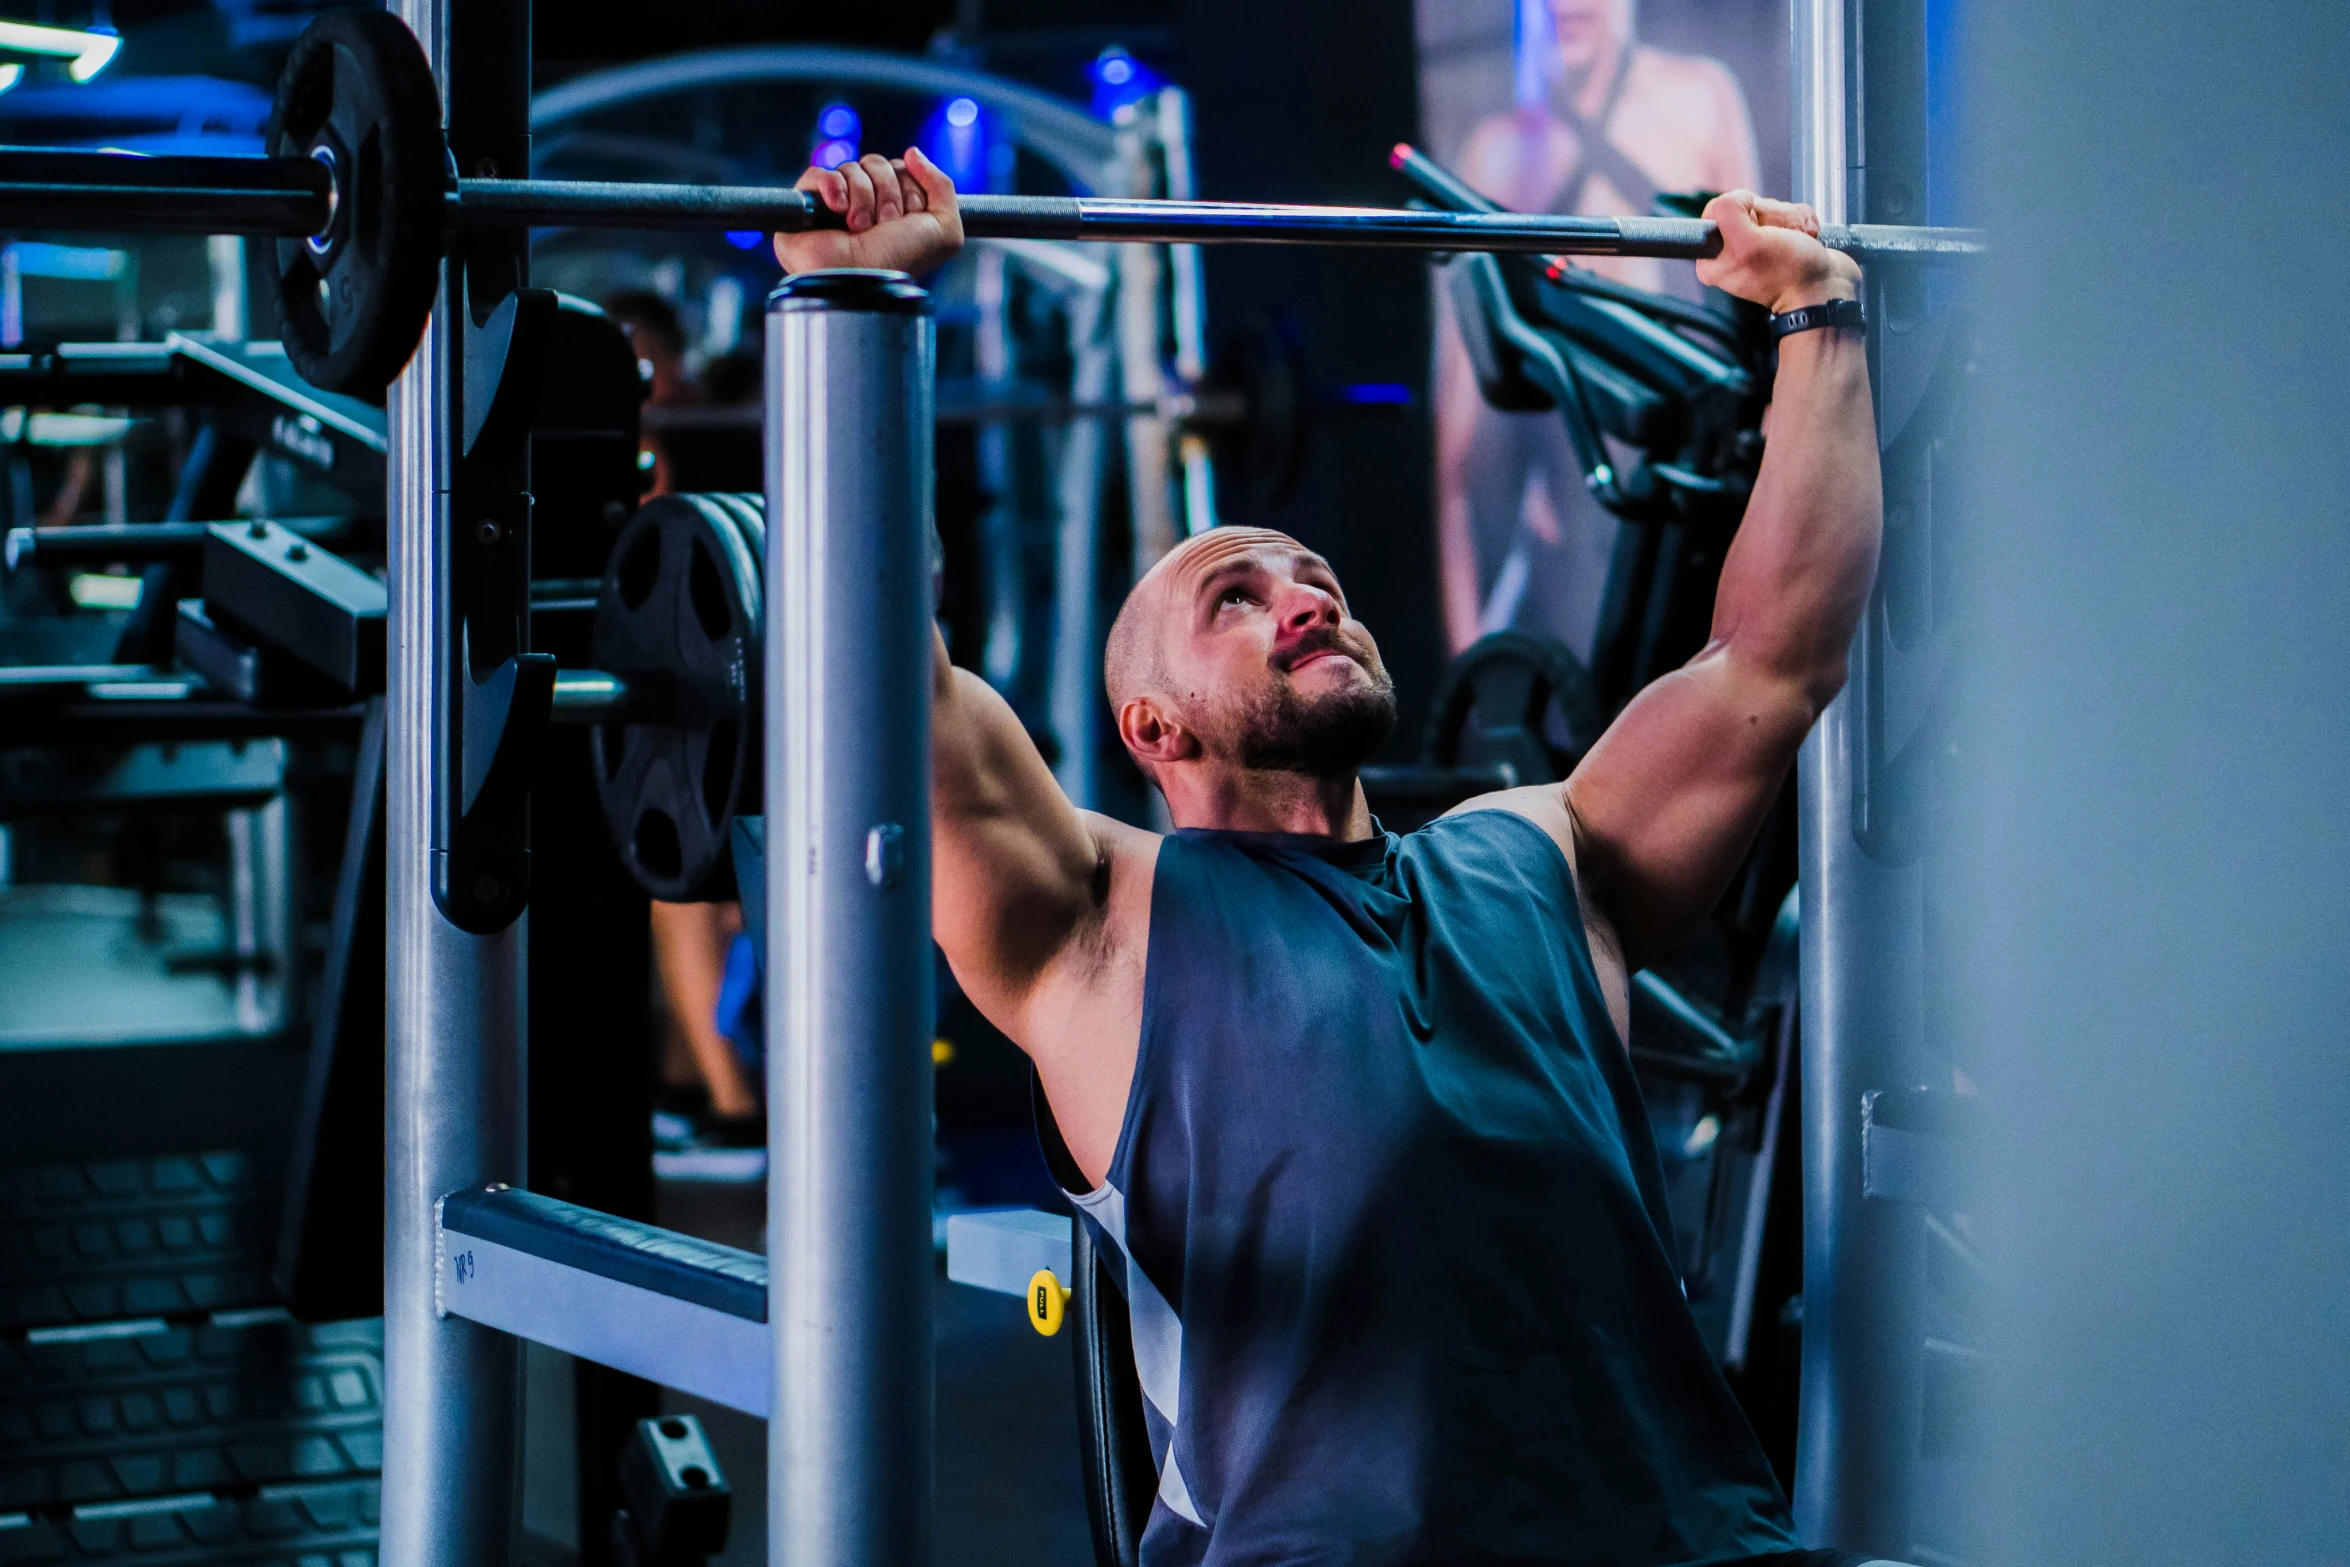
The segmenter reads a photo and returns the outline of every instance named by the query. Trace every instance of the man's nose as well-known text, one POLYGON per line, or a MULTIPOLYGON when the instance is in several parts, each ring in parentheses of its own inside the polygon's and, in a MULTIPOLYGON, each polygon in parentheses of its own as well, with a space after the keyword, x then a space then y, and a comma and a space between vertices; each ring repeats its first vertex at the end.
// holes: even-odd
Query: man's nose
POLYGON ((1336 597, 1308 584, 1292 584, 1285 591, 1280 608, 1280 623, 1285 631, 1296 635, 1320 625, 1336 625, 1342 622, 1343 614, 1336 597))

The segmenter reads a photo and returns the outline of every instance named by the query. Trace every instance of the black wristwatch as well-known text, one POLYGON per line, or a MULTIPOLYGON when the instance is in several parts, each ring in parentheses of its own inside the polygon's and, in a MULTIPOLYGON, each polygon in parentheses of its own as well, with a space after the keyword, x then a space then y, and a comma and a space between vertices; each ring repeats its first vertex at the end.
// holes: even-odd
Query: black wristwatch
POLYGON ((1819 328, 1848 328, 1856 331, 1865 330, 1866 316, 1861 302, 1855 298, 1837 298, 1769 316, 1769 330, 1774 341, 1796 333, 1819 328))

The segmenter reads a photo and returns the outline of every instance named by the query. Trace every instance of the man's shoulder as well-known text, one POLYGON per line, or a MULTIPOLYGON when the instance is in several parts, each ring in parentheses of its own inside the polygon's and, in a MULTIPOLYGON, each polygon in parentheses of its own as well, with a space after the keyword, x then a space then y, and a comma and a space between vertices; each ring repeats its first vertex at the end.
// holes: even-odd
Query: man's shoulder
POLYGON ((1556 844, 1571 875, 1574 869, 1575 855, 1572 818, 1567 807, 1564 788, 1556 783, 1509 788, 1477 796, 1451 808, 1432 827, 1456 822, 1472 829, 1484 824, 1472 820, 1483 813, 1498 813, 1532 824, 1556 844))
POLYGON ((1628 975, 1615 929, 1582 877, 1578 865, 1575 818, 1563 784, 1543 784, 1498 791, 1473 798, 1451 809, 1425 832, 1459 824, 1470 829, 1499 820, 1512 820, 1532 825, 1556 847, 1573 913, 1579 916, 1590 955, 1619 1038, 1628 1037, 1629 1017, 1628 975))
POLYGON ((1155 859, 1163 837, 1157 832, 1131 824, 1097 811, 1080 809, 1079 816, 1105 855, 1119 859, 1136 859, 1146 865, 1155 859))

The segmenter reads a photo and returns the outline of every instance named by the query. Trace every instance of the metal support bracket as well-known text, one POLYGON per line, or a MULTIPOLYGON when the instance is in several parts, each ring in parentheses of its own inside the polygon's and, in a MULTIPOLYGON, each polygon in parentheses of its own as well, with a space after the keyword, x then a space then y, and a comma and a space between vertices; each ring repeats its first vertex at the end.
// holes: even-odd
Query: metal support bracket
POLYGON ((528 433, 528 420, 543 392, 547 367, 552 357, 558 298, 552 289, 525 288, 508 293, 480 327, 467 326, 465 351, 464 456, 470 458, 478 451, 511 451, 528 433))
POLYGON ((770 1408, 771 1363, 767 1325, 768 1267, 765 1258, 516 1189, 495 1186, 450 1194, 438 1203, 436 1299, 442 1311, 765 1418, 770 1408))
POLYGON ((951 1214, 946 1221, 948 1281, 1017 1297, 1026 1295, 1036 1272, 1049 1271, 1067 1287, 1074 1286, 1072 1219, 1065 1215, 1025 1209, 951 1214))
POLYGON ((553 703, 555 661, 528 650, 530 553, 529 418, 539 399, 552 346, 557 300, 552 290, 518 289, 508 292, 478 326, 467 317, 462 356, 463 445, 450 509, 448 658, 457 693, 436 779, 433 897, 444 916, 463 930, 483 935, 509 927, 526 906, 530 892, 529 796, 553 703))
POLYGON ((1979 1099, 1920 1088, 1906 1092, 1872 1091, 1861 1096, 1862 1197, 1870 1200, 1909 1203, 1941 1212, 1965 1209, 1976 1194, 1966 1176, 1981 1163, 1968 1155, 1967 1145, 1979 1138, 1984 1112, 1979 1099))

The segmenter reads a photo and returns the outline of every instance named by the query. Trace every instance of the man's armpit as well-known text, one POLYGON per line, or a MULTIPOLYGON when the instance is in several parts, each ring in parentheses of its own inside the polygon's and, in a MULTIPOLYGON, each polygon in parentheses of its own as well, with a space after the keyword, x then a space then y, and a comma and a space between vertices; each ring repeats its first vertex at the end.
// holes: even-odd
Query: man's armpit
POLYGON ((1067 977, 1088 987, 1107 980, 1115 969, 1147 947, 1150 890, 1161 840, 1158 835, 1086 810, 1079 815, 1095 851, 1095 864, 1087 892, 1087 910, 1065 945, 1061 962, 1067 977))

